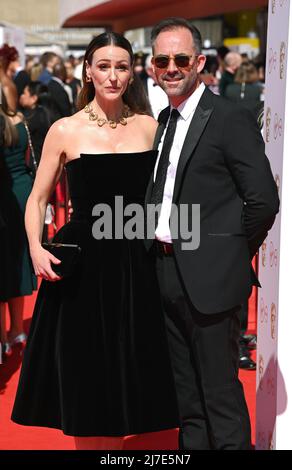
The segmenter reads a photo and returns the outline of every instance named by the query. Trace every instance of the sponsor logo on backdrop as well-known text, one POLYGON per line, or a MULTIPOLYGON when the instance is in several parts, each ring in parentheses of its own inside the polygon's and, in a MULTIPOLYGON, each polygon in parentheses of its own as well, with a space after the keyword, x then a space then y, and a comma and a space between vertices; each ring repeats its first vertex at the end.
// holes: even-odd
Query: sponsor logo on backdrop
POLYGON ((271 108, 269 107, 267 107, 266 111, 265 126, 266 138, 266 142, 269 142, 270 140, 270 132, 271 114, 271 108))
POLYGON ((262 266, 265 267, 266 265, 266 260, 267 244, 267 237, 262 244, 261 249, 261 254, 262 266))
POLYGON ((274 176, 275 181, 278 191, 279 194, 280 190, 280 178, 279 174, 275 174, 275 178, 274 176))
POLYGON ((280 45, 280 79, 283 79, 284 77, 284 68, 285 64, 286 50, 286 45, 284 41, 282 41, 280 45))
POLYGON ((272 72, 272 71, 276 70, 277 60, 277 52, 273 50, 274 49, 270 47, 269 49, 268 58, 268 71, 270 75, 272 72))
POLYGON ((269 254, 270 262, 270 267, 274 267, 273 266, 277 267, 278 263, 278 251, 274 246, 273 242, 271 240, 270 243, 270 250, 269 254))
POLYGON ((260 301, 260 319, 261 323, 267 323, 268 321, 268 308, 266 304, 265 303, 263 298, 261 298, 260 301))
POLYGON ((276 330, 277 312, 275 303, 272 303, 271 306, 270 314, 271 328, 271 338, 274 339, 276 338, 276 330))
POLYGON ((263 381, 264 371, 264 360, 262 354, 259 354, 259 365, 258 369, 259 377, 259 388, 262 392, 264 387, 263 381))
MULTIPOLYGON (((271 4, 272 8, 272 14, 274 14, 276 10, 276 0, 272 0, 271 4)), ((283 7, 286 3, 287 5, 287 0, 279 0, 280 7, 283 7)))
POLYGON ((274 124, 273 128, 274 132, 274 139, 276 140, 277 138, 282 136, 283 124, 282 117, 281 119, 277 112, 276 114, 275 112, 274 119, 274 124))

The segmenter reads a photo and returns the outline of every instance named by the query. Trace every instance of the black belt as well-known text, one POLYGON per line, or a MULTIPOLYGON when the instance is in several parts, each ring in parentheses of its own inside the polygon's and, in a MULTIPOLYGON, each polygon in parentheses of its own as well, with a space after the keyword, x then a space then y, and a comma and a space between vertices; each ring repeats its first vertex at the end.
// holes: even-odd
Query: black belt
POLYGON ((173 244, 171 243, 167 243, 160 241, 156 239, 155 242, 157 250, 157 251, 160 255, 167 256, 172 256, 174 253, 173 244))

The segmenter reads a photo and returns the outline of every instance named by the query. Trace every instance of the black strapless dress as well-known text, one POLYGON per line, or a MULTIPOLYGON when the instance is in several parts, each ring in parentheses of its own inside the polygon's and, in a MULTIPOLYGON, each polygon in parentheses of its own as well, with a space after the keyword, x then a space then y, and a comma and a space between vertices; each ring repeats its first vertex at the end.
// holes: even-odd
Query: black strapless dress
POLYGON ((92 227, 97 218, 92 216, 92 207, 100 202, 110 205, 114 212, 116 196, 123 196, 123 204, 136 203, 143 205, 146 188, 155 163, 156 151, 148 151, 139 153, 90 155, 86 153, 66 165, 69 187, 74 214, 69 223, 62 227, 55 237, 55 241, 66 243, 78 243, 82 248, 81 266, 74 275, 54 283, 42 281, 35 307, 11 420, 23 425, 42 426, 62 429, 65 434, 76 436, 119 436, 163 430, 179 426, 177 405, 160 298, 153 259, 146 251, 142 239, 106 239, 96 240, 92 235, 92 227))

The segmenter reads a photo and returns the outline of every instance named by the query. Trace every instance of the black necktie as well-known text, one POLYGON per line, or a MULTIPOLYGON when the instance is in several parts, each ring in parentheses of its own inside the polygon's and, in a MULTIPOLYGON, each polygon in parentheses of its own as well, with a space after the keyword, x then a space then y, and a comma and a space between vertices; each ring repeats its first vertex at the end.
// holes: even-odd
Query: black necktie
POLYGON ((177 120, 180 114, 177 109, 173 109, 170 118, 164 140, 157 169, 156 176, 152 191, 151 200, 151 204, 157 205, 161 203, 163 198, 164 189, 167 173, 169 162, 169 156, 173 142, 177 124, 177 120))

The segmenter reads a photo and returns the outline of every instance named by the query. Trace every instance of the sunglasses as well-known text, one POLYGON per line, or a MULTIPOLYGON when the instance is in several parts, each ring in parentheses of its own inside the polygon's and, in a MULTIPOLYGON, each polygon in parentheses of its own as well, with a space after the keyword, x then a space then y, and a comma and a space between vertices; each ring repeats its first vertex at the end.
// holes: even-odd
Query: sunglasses
POLYGON ((155 56, 153 60, 156 67, 160 69, 164 69, 168 67, 170 60, 173 59, 177 67, 182 68, 188 67, 190 63, 190 59, 194 56, 189 56, 185 54, 177 54, 177 55, 170 57, 172 56, 163 55, 155 56))

